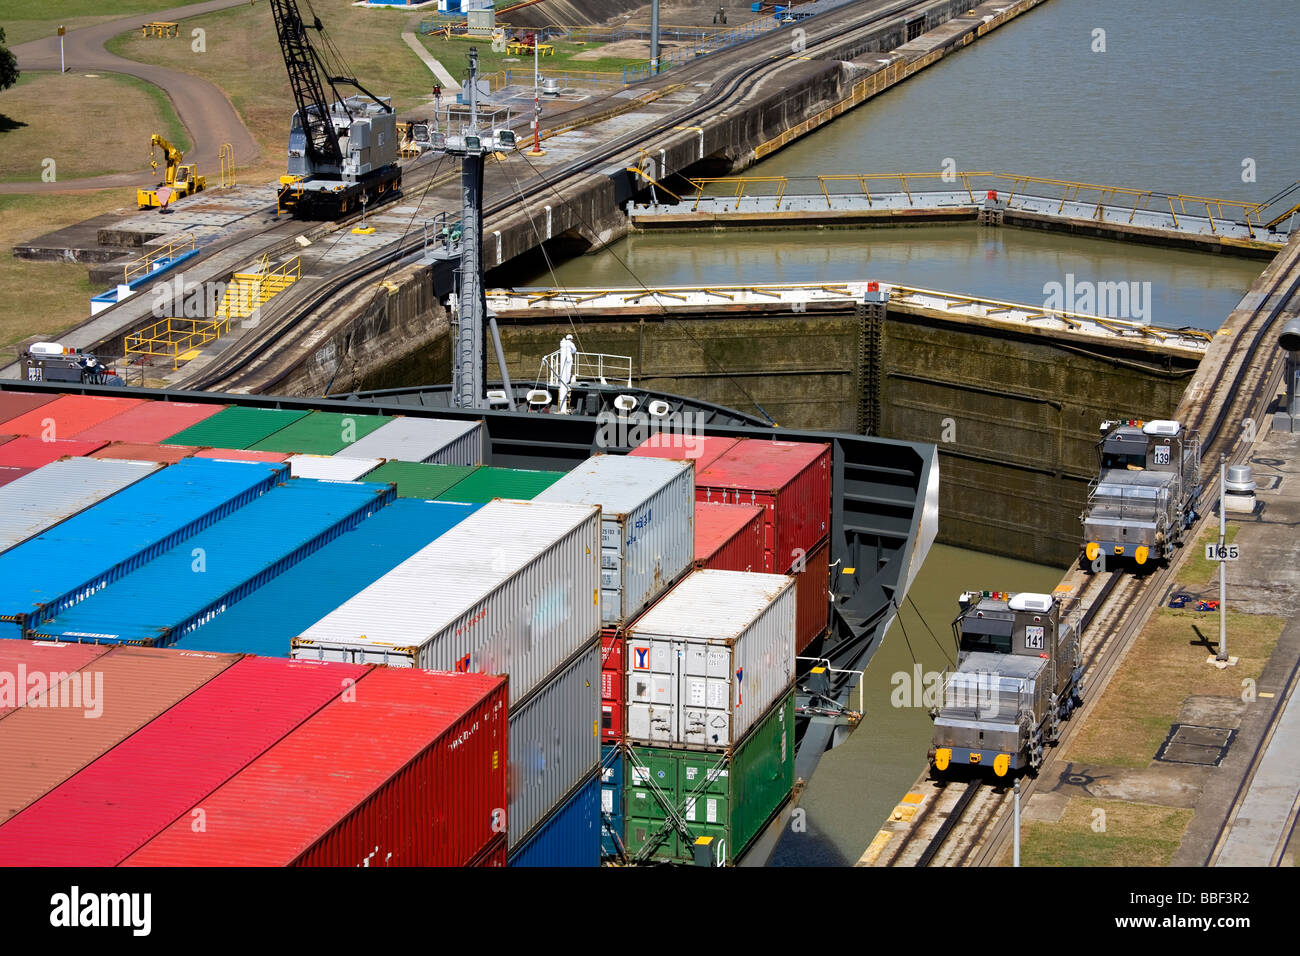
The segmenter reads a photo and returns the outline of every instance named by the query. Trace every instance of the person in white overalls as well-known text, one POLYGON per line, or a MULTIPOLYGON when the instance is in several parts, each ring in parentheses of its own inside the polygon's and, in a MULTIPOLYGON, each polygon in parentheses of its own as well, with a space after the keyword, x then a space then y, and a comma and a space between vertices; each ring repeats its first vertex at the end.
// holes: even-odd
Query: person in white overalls
POLYGON ((566 335, 560 345, 559 370, 559 408, 562 413, 568 413, 568 396, 571 384, 574 380, 576 356, 578 350, 571 333, 566 335))

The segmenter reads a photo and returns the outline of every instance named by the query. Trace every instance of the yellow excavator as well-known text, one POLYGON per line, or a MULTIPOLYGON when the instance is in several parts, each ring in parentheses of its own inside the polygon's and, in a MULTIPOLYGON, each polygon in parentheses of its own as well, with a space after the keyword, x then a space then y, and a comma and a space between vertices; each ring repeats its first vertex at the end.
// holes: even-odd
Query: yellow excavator
POLYGON ((137 200, 139 208, 164 207, 168 203, 206 189, 206 177, 198 174, 196 164, 182 164, 183 153, 158 134, 153 134, 150 143, 150 164, 155 173, 159 164, 153 157, 154 147, 162 149, 166 162, 165 179, 154 188, 137 190, 137 200), (157 192, 165 187, 169 191, 164 200, 157 192))

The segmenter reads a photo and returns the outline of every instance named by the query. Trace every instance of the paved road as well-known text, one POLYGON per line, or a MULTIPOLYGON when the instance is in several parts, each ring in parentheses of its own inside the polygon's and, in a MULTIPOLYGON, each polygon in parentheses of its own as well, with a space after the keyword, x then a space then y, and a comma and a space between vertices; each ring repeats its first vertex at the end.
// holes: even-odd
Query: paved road
MULTIPOLYGON (((242 4, 248 0, 210 0, 206 2, 175 7, 150 14, 139 14, 71 31, 65 37, 65 59, 68 72, 111 72, 132 75, 160 87, 167 95, 188 132, 193 145, 185 161, 194 162, 210 177, 219 166, 218 151, 223 143, 232 143, 237 164, 243 168, 254 164, 259 154, 258 146, 225 94, 217 86, 199 77, 158 66, 140 63, 111 54, 103 46, 109 39, 151 20, 173 21, 242 4)), ((0 184, 0 193, 29 193, 80 190, 136 185, 142 180, 140 171, 50 183, 20 183, 0 184)), ((13 47, 21 71, 59 70, 60 53, 57 35, 13 47)), ((104 121, 112 122, 111 105, 105 104, 104 121)), ((187 42, 188 34, 182 23, 182 39, 174 42, 187 42)), ((265 13, 270 30, 270 10, 265 13)))

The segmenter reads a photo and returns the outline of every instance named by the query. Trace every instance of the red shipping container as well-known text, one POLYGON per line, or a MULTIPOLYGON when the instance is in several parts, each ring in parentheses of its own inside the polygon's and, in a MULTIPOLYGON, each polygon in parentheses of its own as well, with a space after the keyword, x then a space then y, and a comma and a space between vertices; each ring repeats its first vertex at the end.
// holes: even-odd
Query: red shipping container
POLYGON ((194 453, 194 457, 249 461, 257 461, 278 463, 285 461, 290 457, 290 453, 252 450, 248 449, 229 449, 205 448, 194 453))
MULTIPOLYGON (((143 399, 97 396, 65 395, 38 407, 5 423, 0 432, 54 439, 70 439, 96 425, 143 403, 143 399)), ((95 447, 105 444, 107 440, 101 440, 95 447)))
POLYGON ((626 681, 624 663, 625 638, 616 627, 605 627, 601 632, 602 659, 601 668, 601 712, 602 742, 616 742, 621 740, 624 734, 625 690, 626 681))
POLYGON ((38 468, 66 456, 78 457, 88 455, 104 445, 103 441, 61 440, 45 441, 38 437, 22 436, 0 445, 0 465, 5 465, 24 468, 38 468))
POLYGON ((103 645, 60 643, 15 639, 0 639, 0 719, 24 705, 30 694, 39 697, 49 686, 52 680, 57 686, 65 676, 82 668, 89 662, 107 652, 110 647, 103 645))
POLYGON ((757 505, 732 505, 697 501, 695 508, 695 561, 697 567, 718 570, 762 572, 765 562, 764 508, 757 505))
POLYGON ((223 410, 226 406, 218 404, 189 403, 151 400, 121 412, 71 437, 88 439, 95 438, 107 441, 121 441, 157 443, 223 410))
POLYGON ((356 684, 354 699, 334 700, 202 801, 207 832, 195 833, 186 814, 123 862, 129 866, 309 866, 464 865, 476 859, 499 835, 507 805, 508 746, 506 679, 488 675, 377 667, 356 684))
MULTIPOLYGON (((24 415, 33 410, 51 402, 60 397, 57 393, 48 394, 16 391, 6 391, 0 390, 0 425, 24 415)), ((6 429, 0 426, 0 432, 9 433, 6 429)))
POLYGON ((765 508, 765 557, 763 570, 769 573, 786 573, 801 551, 806 555, 828 534, 830 519, 831 474, 829 444, 746 439, 741 441, 696 477, 697 501, 756 504, 765 508))
POLYGON ((59 684, 57 706, 38 706, 35 701, 12 711, 0 723, 0 826, 235 662, 238 656, 155 648, 117 646, 86 664, 59 684))
POLYGON ((804 570, 796 574, 796 655, 801 653, 827 628, 829 621, 829 539, 811 552, 805 559, 804 570))
POLYGON ((0 865, 91 867, 115 866, 178 818, 191 827, 204 818, 187 812, 202 805, 207 796, 336 697, 361 691, 352 687, 367 673, 368 666, 245 656, 85 768, 13 817, 0 830, 0 865))
POLYGON ((135 442, 116 441, 93 453, 90 457, 102 459, 125 459, 162 462, 170 464, 195 454, 199 449, 193 446, 165 445, 135 442))
POLYGON ((697 475, 738 443, 739 439, 668 432, 661 432, 653 435, 636 448, 629 452, 631 456, 663 458, 677 460, 694 460, 697 475))
POLYGON ((35 469, 4 465, 0 465, 0 487, 29 473, 35 469))

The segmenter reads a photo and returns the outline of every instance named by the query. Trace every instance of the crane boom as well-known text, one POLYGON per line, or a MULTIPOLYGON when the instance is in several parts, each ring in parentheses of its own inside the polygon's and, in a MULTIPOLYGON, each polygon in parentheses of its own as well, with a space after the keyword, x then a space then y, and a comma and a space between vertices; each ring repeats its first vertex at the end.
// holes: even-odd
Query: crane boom
MULTIPOLYGON (((270 0, 278 38, 287 70, 301 125, 305 135, 305 148, 312 165, 317 168, 341 165, 343 160, 341 149, 331 120, 315 52, 308 37, 296 0, 270 0)), ((318 18, 312 28, 322 29, 318 18)))

